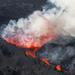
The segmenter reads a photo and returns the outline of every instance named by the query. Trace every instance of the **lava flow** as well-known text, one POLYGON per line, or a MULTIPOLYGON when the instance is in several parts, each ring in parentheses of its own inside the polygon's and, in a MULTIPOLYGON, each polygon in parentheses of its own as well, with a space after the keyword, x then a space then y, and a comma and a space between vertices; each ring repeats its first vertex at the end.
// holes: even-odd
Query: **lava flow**
MULTIPOLYGON (((35 18, 35 12, 32 16, 33 20, 32 18, 33 22, 31 24, 29 21, 29 24, 28 22, 26 26, 24 20, 25 19, 22 19, 18 20, 17 24, 18 24, 17 26, 13 20, 10 24, 9 22, 8 26, 4 29, 2 36, 3 39, 7 42, 21 48, 27 48, 30 50, 25 50, 25 54, 28 56, 33 57, 31 58, 36 58, 36 54, 35 54, 39 49, 41 47, 48 42, 53 40, 56 39, 55 27, 54 26, 49 20, 42 16, 37 15, 35 18), (29 29, 26 29, 27 28, 29 29)), ((46 60, 48 59, 43 58, 45 59, 41 59, 45 64, 50 65, 48 61, 46 60)))
MULTIPOLYGON (((20 20, 20 22, 24 20, 24 19, 17 20, 19 21, 16 23, 19 25, 14 26, 13 24, 12 28, 10 24, 12 23, 8 24, 8 25, 5 29, 2 35, 3 39, 7 40, 5 41, 12 44, 18 47, 24 48, 28 48, 35 49, 31 51, 36 52, 38 49, 39 48, 41 47, 49 41, 55 39, 55 37, 56 37, 54 28, 55 28, 49 21, 49 20, 42 16, 37 15, 35 18, 35 13, 31 16, 33 17, 32 21, 33 19, 33 23, 30 24, 30 26, 28 22, 27 25, 23 24, 24 25, 20 25, 23 23, 19 24, 17 23, 19 23, 20 20), (23 29, 24 27, 24 31, 23 29), (27 28, 29 29, 26 29, 27 28)), ((29 53, 27 52, 26 52, 27 54, 29 53)))

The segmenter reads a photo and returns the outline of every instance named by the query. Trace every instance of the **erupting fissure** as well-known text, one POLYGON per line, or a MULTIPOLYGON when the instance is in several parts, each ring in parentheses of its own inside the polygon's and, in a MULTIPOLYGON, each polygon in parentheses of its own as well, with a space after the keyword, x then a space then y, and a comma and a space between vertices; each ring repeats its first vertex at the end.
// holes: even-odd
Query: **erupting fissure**
POLYGON ((30 18, 26 24, 26 19, 19 19, 18 22, 10 21, 8 25, 4 30, 2 36, 2 37, 5 41, 14 45, 18 47, 25 48, 29 48, 30 50, 25 51, 26 54, 34 58, 35 56, 36 58, 35 53, 35 52, 39 50, 40 46, 41 47, 49 41, 51 41, 55 39, 56 37, 55 28, 53 24, 46 18, 43 16, 38 15, 38 12, 35 12, 32 16, 31 14, 32 20, 32 22, 30 18))
MULTIPOLYGON (((14 45, 18 47, 31 49, 29 50, 25 50, 25 52, 27 56, 32 56, 30 57, 36 58, 36 55, 35 54, 39 49, 41 47, 48 42, 51 41, 55 40, 59 35, 65 36, 69 36, 67 35, 75 37, 75 8, 74 10, 75 4, 75 0, 67 0, 69 1, 65 0, 47 0, 48 3, 51 3, 55 5, 56 6, 51 9, 48 9, 46 8, 50 6, 47 5, 42 8, 44 10, 42 11, 36 11, 30 15, 29 14, 28 18, 20 18, 17 22, 14 20, 10 20, 8 24, 1 32, 2 33, 1 36, 5 41, 14 45)), ((49 63, 47 59, 43 58, 41 60, 45 63, 49 65, 49 63)), ((61 70, 61 68, 59 64, 57 67, 56 65, 56 70, 57 68, 60 72, 61 70)))

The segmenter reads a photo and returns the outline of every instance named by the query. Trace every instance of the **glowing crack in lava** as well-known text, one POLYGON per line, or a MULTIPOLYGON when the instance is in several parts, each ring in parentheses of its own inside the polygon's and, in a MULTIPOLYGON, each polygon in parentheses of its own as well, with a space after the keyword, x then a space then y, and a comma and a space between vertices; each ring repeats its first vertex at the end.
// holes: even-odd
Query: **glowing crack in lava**
POLYGON ((36 57, 35 53, 38 49, 49 41, 54 40, 56 37, 55 31, 54 27, 50 21, 43 16, 41 16, 36 13, 35 12, 32 16, 31 14, 31 18, 27 21, 27 19, 22 18, 17 21, 19 22, 17 22, 13 20, 10 21, 8 25, 4 30, 2 35, 2 39, 3 37, 5 41, 6 39, 6 42, 10 43, 18 47, 25 48, 29 48, 30 50, 25 51, 26 55, 30 56, 34 58, 36 57))

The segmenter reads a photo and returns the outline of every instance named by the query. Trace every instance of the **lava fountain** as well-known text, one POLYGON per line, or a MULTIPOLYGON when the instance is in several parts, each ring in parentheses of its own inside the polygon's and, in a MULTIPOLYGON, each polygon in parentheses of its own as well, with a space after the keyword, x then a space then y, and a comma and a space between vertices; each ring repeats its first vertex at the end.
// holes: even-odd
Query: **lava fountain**
MULTIPOLYGON (((33 18, 28 20, 28 22, 26 19, 22 18, 17 21, 19 22, 17 22, 13 20, 11 20, 8 24, 8 26, 4 29, 2 33, 3 33, 2 36, 2 37, 5 41, 18 47, 25 48, 27 48, 31 50, 26 50, 25 52, 27 56, 32 56, 30 57, 36 58, 35 52, 39 50, 40 46, 41 47, 49 41, 51 41, 55 39, 56 37, 55 28, 53 24, 48 19, 43 16, 36 14, 39 12, 35 12, 35 14, 34 12, 32 16, 31 14, 31 18, 33 18), (38 16, 35 16, 36 15, 38 16)), ((44 62, 48 64, 47 60, 45 58, 44 62)))

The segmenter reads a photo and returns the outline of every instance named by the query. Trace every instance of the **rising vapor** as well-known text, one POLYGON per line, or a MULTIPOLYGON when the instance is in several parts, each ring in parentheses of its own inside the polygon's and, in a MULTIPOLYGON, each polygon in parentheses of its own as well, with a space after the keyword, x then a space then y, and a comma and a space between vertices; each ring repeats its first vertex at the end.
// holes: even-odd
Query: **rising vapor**
POLYGON ((75 20, 74 22, 75 18, 75 0, 47 0, 47 2, 48 4, 51 3, 55 5, 56 6, 50 9, 49 7, 46 3, 46 5, 42 7, 42 11, 39 10, 35 11, 30 15, 26 18, 21 18, 17 20, 19 21, 14 20, 10 20, 7 26, 1 31, 2 33, 1 32, 1 37, 8 42, 17 46, 24 48, 39 47, 43 46, 43 45, 49 41, 51 41, 62 35, 63 36, 70 36, 75 37, 75 20))

